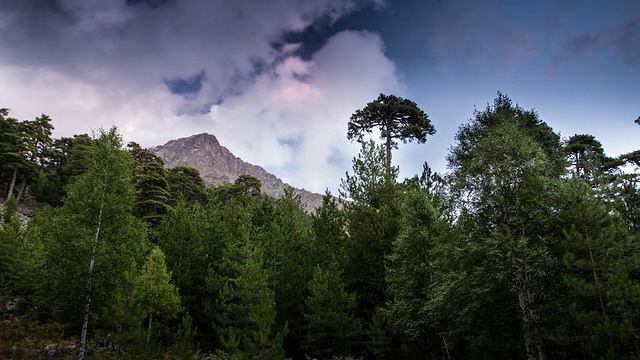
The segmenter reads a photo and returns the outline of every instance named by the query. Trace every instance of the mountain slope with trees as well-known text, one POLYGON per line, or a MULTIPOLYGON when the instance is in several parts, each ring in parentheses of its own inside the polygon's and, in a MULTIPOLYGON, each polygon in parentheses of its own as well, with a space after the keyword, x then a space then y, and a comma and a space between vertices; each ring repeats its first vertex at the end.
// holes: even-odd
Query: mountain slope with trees
MULTIPOLYGON (((220 144, 214 135, 204 133, 184 138, 172 140, 163 145, 148 149, 164 159, 166 167, 171 168, 179 166, 191 167, 198 170, 203 178, 206 186, 219 186, 232 184, 240 175, 249 175, 261 181, 263 193, 274 198, 279 198, 284 194, 284 190, 289 186, 275 176, 265 171, 262 167, 245 162, 231 153, 228 149, 220 144)), ((303 189, 296 189, 296 193, 300 195, 304 206, 310 210, 317 209, 322 203, 322 195, 310 192, 303 189)))
MULTIPOLYGON (((263 194, 263 183, 254 175, 237 173, 217 185, 207 187, 198 170, 184 165, 166 169, 162 157, 131 142, 125 147, 116 128, 70 138, 36 140, 43 148, 36 152, 30 127, 0 111, 8 133, 0 141, 0 156, 7 160, 0 177, 8 192, 0 224, 0 300, 0 358, 195 359, 573 359, 640 359, 640 178, 634 153, 611 158, 596 137, 583 133, 564 140, 534 111, 525 109, 500 92, 496 99, 461 125, 447 159, 451 171, 445 174, 433 173, 426 163, 422 175, 400 180, 392 158, 393 139, 425 141, 435 130, 422 110, 410 108, 419 118, 385 117, 394 109, 368 113, 357 128, 348 125, 347 136, 358 140, 358 133, 380 128, 386 144, 364 141, 341 185, 341 201, 327 192, 315 212, 306 211, 299 193, 288 187, 277 200, 263 194), (32 196, 44 203, 29 223, 21 225, 14 213, 19 201, 32 196)), ((173 143, 175 159, 194 153, 212 164, 215 151, 226 153, 209 178, 242 166, 208 134, 173 143)), ((400 98, 394 104, 415 105, 400 98)), ((370 111, 389 104, 374 104, 370 111)))

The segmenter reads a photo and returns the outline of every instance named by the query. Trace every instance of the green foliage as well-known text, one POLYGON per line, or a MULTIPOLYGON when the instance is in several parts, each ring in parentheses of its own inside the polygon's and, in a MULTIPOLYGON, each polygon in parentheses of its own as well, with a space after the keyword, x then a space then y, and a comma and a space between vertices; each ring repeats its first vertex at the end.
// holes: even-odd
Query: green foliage
POLYGON ((136 194, 136 202, 134 208, 134 214, 140 219, 146 222, 152 229, 157 229, 163 215, 168 211, 170 199, 169 185, 166 178, 166 172, 164 166, 164 160, 149 150, 143 149, 136 143, 130 141, 128 148, 132 156, 134 162, 133 173, 133 181, 136 194))
POLYGON ((144 290, 140 285, 138 270, 132 265, 131 269, 124 272, 124 277, 123 281, 117 290, 115 297, 108 307, 104 309, 102 319, 104 327, 101 336, 108 339, 117 347, 120 352, 125 353, 130 352, 131 348, 139 348, 138 344, 144 343, 146 332, 143 324, 148 315, 142 305, 142 301, 145 296, 144 290))
POLYGON ((391 245, 399 230, 399 203, 396 194, 397 188, 395 181, 398 170, 394 168, 389 183, 385 178, 385 161, 386 155, 383 147, 377 145, 372 141, 363 144, 360 154, 353 161, 353 169, 354 175, 347 174, 341 185, 341 195, 351 200, 343 202, 347 219, 347 232, 349 236, 347 248, 349 263, 347 268, 349 288, 356 293, 360 312, 364 319, 371 319, 375 308, 384 304, 387 299, 385 273, 385 258, 391 251, 391 245))
POLYGON ((203 206, 199 202, 191 205, 181 200, 164 217, 158 230, 158 237, 159 247, 165 252, 167 269, 171 271, 173 283, 177 286, 186 312, 192 315, 194 326, 201 330, 197 336, 200 343, 207 347, 216 345, 217 335, 212 328, 214 321, 215 305, 219 292, 218 283, 210 279, 210 272, 220 266, 222 255, 221 245, 214 233, 214 228, 218 223, 212 220, 203 206))
POLYGON ((99 136, 93 143, 88 159, 89 167, 68 189, 68 194, 62 207, 43 212, 36 217, 38 226, 34 230, 33 236, 40 240, 45 250, 37 279, 43 284, 38 289, 38 307, 54 319, 78 331, 84 316, 82 309, 86 308, 87 299, 91 299, 90 315, 92 319, 100 318, 103 309, 111 304, 124 280, 124 275, 133 263, 140 263, 147 245, 145 227, 133 217, 134 193, 131 181, 131 159, 128 153, 122 149, 122 141, 113 127, 109 132, 100 131, 99 136))
POLYGON ((358 110, 352 115, 348 124, 347 138, 351 140, 355 139, 359 142, 363 142, 365 133, 371 133, 374 127, 380 127, 380 138, 386 141, 386 151, 388 155, 386 163, 387 177, 390 178, 391 166, 391 148, 397 148, 397 138, 405 142, 415 140, 419 143, 425 143, 428 135, 435 135, 435 130, 428 117, 413 101, 393 95, 380 94, 377 99, 369 103, 362 109, 358 110))
POLYGON ((50 117, 44 115, 28 121, 21 121, 8 117, 9 109, 0 109, 0 146, 0 178, 4 181, 10 178, 8 188, 7 199, 13 198, 15 189, 19 189, 15 200, 18 202, 23 194, 27 184, 33 182, 37 179, 39 171, 44 167, 51 150, 52 141, 51 136, 53 128, 50 117), (20 188, 14 187, 20 179, 20 188))
POLYGON ((425 166, 423 174, 397 183, 398 167, 391 167, 391 151, 400 140, 424 142, 435 131, 424 113, 411 101, 385 94, 352 115, 347 136, 364 144, 341 185, 340 204, 327 192, 320 208, 308 215, 292 188, 277 200, 262 196, 260 180, 244 174, 232 184, 207 191, 197 169, 181 167, 165 170, 161 159, 132 142, 126 152, 116 130, 100 131, 95 140, 84 134, 51 141, 51 120, 45 115, 25 122, 10 118, 8 109, 0 109, 0 183, 10 199, 5 203, 0 231, 0 296, 21 299, 17 311, 0 311, 0 357, 24 358, 53 341, 60 349, 77 342, 78 335, 92 357, 144 359, 248 359, 317 358, 349 359, 353 356, 412 359, 436 358, 517 359, 637 358, 640 345, 638 330, 640 307, 640 188, 637 174, 622 172, 622 164, 638 164, 637 151, 614 158, 605 157, 603 147, 592 135, 577 135, 562 144, 558 135, 531 110, 524 110, 500 92, 494 102, 461 127, 448 157, 451 172, 443 178, 425 166), (28 184, 30 194, 54 207, 44 206, 23 230, 14 209, 28 184), (386 147, 363 140, 377 126, 386 147), (150 224, 156 247, 147 240, 149 228, 135 216, 150 224))
POLYGON ((360 321, 353 315, 357 304, 355 294, 348 293, 345 288, 342 272, 339 268, 337 262, 333 260, 324 271, 319 265, 315 267, 313 277, 308 283, 309 297, 305 300, 306 309, 304 316, 307 323, 304 339, 304 347, 311 356, 325 358, 338 354, 348 355, 353 352, 359 338, 361 329, 360 321))
POLYGON ((210 190, 212 198, 214 202, 221 203, 225 202, 232 198, 237 199, 252 197, 259 197, 261 194, 261 183, 259 179, 249 175, 240 175, 232 185, 224 185, 210 190))
POLYGON ((40 172, 37 181, 31 188, 37 199, 52 206, 58 206, 62 205, 62 201, 65 196, 68 185, 74 182, 76 177, 85 172, 89 166, 89 154, 93 140, 88 134, 83 134, 70 137, 64 137, 54 140, 47 162, 47 166, 40 172))
POLYGON ((198 170, 193 168, 181 166, 175 166, 177 167, 167 169, 167 181, 169 185, 169 190, 172 200, 171 205, 174 206, 180 201, 184 201, 190 204, 198 203, 204 206, 207 202, 207 196, 205 184, 198 170))
POLYGON ((566 334, 572 333, 573 338, 586 344, 590 353, 597 357, 612 358, 632 355, 640 344, 635 335, 636 324, 640 321, 637 310, 640 305, 640 285, 638 277, 633 275, 638 272, 640 257, 637 239, 633 239, 624 223, 618 216, 611 214, 610 206, 594 193, 586 183, 575 181, 570 184, 567 196, 568 201, 564 212, 566 227, 564 233, 566 252, 563 258, 567 271, 564 280, 568 290, 574 300, 570 311, 575 321, 566 334))
POLYGON ((311 263, 316 263, 324 268, 333 262, 337 262, 339 268, 343 270, 348 261, 346 251, 347 239, 347 235, 345 231, 346 225, 346 215, 338 206, 336 199, 327 191, 323 198, 322 206, 316 210, 316 212, 311 214, 311 225, 313 232, 311 254, 312 258, 311 263))
POLYGON ((11 198, 5 202, 2 207, 2 220, 5 224, 9 224, 12 220, 17 214, 17 206, 15 198, 11 198))
POLYGON ((16 295, 19 293, 18 288, 18 284, 20 281, 20 274, 23 251, 21 244, 23 236, 21 229, 21 225, 16 216, 10 216, 8 222, 6 219, 4 224, 0 229, 0 296, 5 295, 16 295))
MULTIPOLYGON (((348 262, 345 269, 347 288, 356 295, 357 303, 356 315, 362 322, 364 330, 371 333, 376 312, 386 304, 389 299, 386 278, 386 268, 387 256, 392 252, 392 244, 400 230, 400 209, 401 205, 400 188, 396 182, 398 168, 392 168, 388 178, 385 166, 388 155, 383 147, 371 142, 363 143, 360 153, 353 161, 353 175, 347 174, 341 185, 341 196, 351 200, 343 202, 346 219, 346 231, 349 235, 346 247, 348 262)), ((385 334, 389 334, 391 329, 379 329, 385 334)), ((376 324, 387 326, 388 323, 381 321, 376 324)))
POLYGON ((405 336, 406 347, 413 349, 414 354, 419 353, 423 356, 430 352, 438 353, 439 344, 433 345, 434 339, 438 339, 435 318, 432 314, 424 312, 433 296, 432 291, 432 285, 434 281, 433 266, 435 259, 434 249, 446 229, 440 215, 432 205, 426 190, 408 190, 405 196, 402 217, 402 229, 398 237, 394 240, 391 254, 388 256, 386 276, 389 286, 390 299, 384 310, 384 314, 395 331, 405 336))
POLYGON ((187 313, 182 318, 175 336, 175 341, 172 350, 175 358, 188 360, 198 357, 199 353, 197 339, 196 341, 197 330, 193 325, 193 318, 187 313))
POLYGON ((288 322, 289 335, 285 341, 285 347, 290 354, 299 357, 304 354, 301 346, 302 338, 304 302, 307 296, 306 285, 311 278, 313 264, 310 264, 312 249, 312 236, 309 217, 301 207, 300 196, 294 193, 293 188, 288 188, 282 197, 277 199, 272 216, 272 220, 264 230, 264 240, 265 264, 271 275, 277 309, 277 323, 279 327, 284 327, 288 322))
POLYGON ((149 334, 147 338, 148 340, 152 327, 152 318, 154 314, 168 319, 174 318, 182 310, 181 303, 177 288, 170 282, 171 278, 171 274, 167 271, 165 260, 165 256, 161 249, 157 247, 153 247, 142 267, 138 280, 143 294, 142 301, 142 307, 147 313, 149 318, 148 329, 149 334))
POLYGON ((254 244, 245 226, 242 238, 236 247, 229 249, 227 256, 233 274, 225 279, 221 295, 222 323, 226 327, 221 340, 226 349, 232 353, 242 352, 249 358, 274 359, 283 358, 282 342, 288 331, 286 323, 280 331, 275 330, 276 324, 275 294, 269 280, 269 274, 264 265, 264 253, 259 245, 254 244))
POLYGON ((435 313, 442 313, 453 304, 460 305, 455 311, 466 323, 459 323, 449 327, 449 332, 464 334, 471 350, 482 347, 488 357, 501 357, 537 359, 545 358, 545 308, 542 294, 548 294, 551 285, 558 281, 553 270, 558 264, 547 245, 546 239, 554 235, 552 212, 556 201, 556 187, 565 165, 560 138, 532 111, 526 111, 511 102, 509 98, 499 93, 493 105, 475 115, 468 124, 461 127, 456 137, 458 143, 451 150, 448 160, 453 172, 450 178, 461 216, 458 222, 459 242, 450 242, 444 252, 455 256, 449 264, 451 274, 440 274, 433 304, 435 313), (490 326, 497 326, 496 320, 513 335, 522 334, 520 342, 506 344, 499 340, 500 333, 490 326), (462 304, 448 295, 460 296, 459 290, 450 287, 460 287, 466 290, 464 297, 469 303, 462 304), (496 302, 491 312, 483 311, 484 303, 496 302), (470 309, 477 313, 471 322, 470 309), (502 347, 491 348, 493 343, 502 347))

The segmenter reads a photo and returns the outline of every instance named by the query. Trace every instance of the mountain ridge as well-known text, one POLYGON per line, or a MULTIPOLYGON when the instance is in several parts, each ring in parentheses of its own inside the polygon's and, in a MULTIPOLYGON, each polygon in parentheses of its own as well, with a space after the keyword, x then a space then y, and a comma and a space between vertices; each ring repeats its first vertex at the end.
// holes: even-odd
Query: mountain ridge
MULTIPOLYGON (((159 145, 148 149, 165 160, 165 167, 170 168, 178 166, 186 166, 198 169, 206 185, 216 187, 231 184, 241 175, 247 175, 254 176, 262 182, 262 192, 270 197, 279 198, 284 194, 284 190, 290 186, 274 175, 268 172, 260 166, 249 163, 236 156, 227 148, 221 145, 214 135, 206 133, 202 133, 187 137, 171 140, 163 145, 159 145)), ((322 195, 293 187, 296 194, 301 196, 301 205, 308 210, 313 211, 322 205, 322 195)))

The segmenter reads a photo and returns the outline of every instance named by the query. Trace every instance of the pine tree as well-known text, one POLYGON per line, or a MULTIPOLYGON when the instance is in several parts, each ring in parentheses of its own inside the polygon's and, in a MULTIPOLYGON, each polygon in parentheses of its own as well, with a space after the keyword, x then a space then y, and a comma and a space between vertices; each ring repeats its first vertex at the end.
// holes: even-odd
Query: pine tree
POLYGON ((202 178, 200 175, 199 170, 193 168, 181 166, 177 166, 167 170, 167 181, 169 185, 169 190, 172 200, 171 205, 175 206, 178 202, 182 200, 189 204, 193 204, 197 202, 204 206, 207 202, 207 198, 206 187, 202 178))
POLYGON ((402 229, 398 237, 394 240, 391 254, 387 258, 387 279, 389 286, 390 299, 384 310, 384 314, 395 330, 406 336, 406 348, 411 350, 412 355, 404 354, 405 358, 410 356, 417 357, 425 356, 429 352, 440 354, 439 348, 442 340, 436 335, 435 318, 424 311, 433 296, 431 287, 433 282, 433 262, 435 261, 434 248, 444 232, 445 233, 442 219, 430 201, 425 190, 417 189, 407 189, 405 196, 405 201, 403 205, 402 229))
POLYGON ((166 172, 164 166, 164 160, 149 150, 143 149, 136 143, 130 142, 127 147, 131 153, 134 162, 133 173, 133 181, 136 193, 136 202, 134 208, 134 212, 136 216, 146 222, 153 229, 157 229, 163 215, 168 211, 170 199, 169 185, 166 178, 166 172))
POLYGON ((288 331, 288 327, 286 323, 280 331, 276 331, 276 319, 275 296, 271 283, 269 271, 264 265, 264 251, 259 244, 255 244, 250 234, 250 224, 246 221, 242 223, 241 235, 227 250, 225 259, 229 264, 231 272, 223 281, 220 309, 223 311, 219 319, 224 330, 221 335, 221 342, 230 353, 242 353, 248 358, 274 359, 283 358, 282 342, 288 331))
POLYGON ((380 138, 385 140, 385 147, 387 155, 385 165, 386 173, 385 180, 390 181, 392 176, 391 157, 391 148, 397 148, 397 138, 405 142, 415 140, 419 143, 425 143, 428 135, 435 135, 435 130, 428 117, 413 101, 393 95, 380 94, 377 99, 369 103, 362 109, 358 110, 352 115, 348 124, 348 131, 347 138, 351 140, 355 139, 363 143, 364 134, 372 132, 373 127, 380 127, 380 138))
POLYGON ((629 274, 637 273, 640 259, 638 243, 633 238, 629 230, 617 215, 611 211, 610 204, 605 203, 586 183, 575 181, 569 184, 568 200, 564 212, 565 227, 564 231, 566 252, 563 260, 568 270, 564 280, 573 299, 572 314, 575 320, 576 338, 587 345, 589 353, 594 357, 612 358, 639 355, 640 344, 637 332, 638 317, 637 310, 640 305, 640 283, 638 277, 629 274))
POLYGON ((266 224, 263 239, 265 258, 265 265, 270 273, 278 316, 276 320, 279 327, 284 327, 288 322, 289 335, 285 340, 284 345, 288 355, 300 357, 304 354, 301 345, 303 330, 303 321, 304 301, 307 295, 306 287, 307 281, 311 279, 313 264, 309 264, 312 243, 311 239, 312 235, 309 217, 301 207, 301 200, 299 195, 295 194, 293 188, 288 188, 282 197, 277 199, 270 224, 266 224))
POLYGON ((337 261, 332 261, 324 271, 319 265, 314 270, 313 278, 308 282, 309 297, 305 301, 306 308, 304 316, 307 323, 303 343, 309 355, 320 358, 328 358, 334 355, 341 355, 346 356, 351 355, 360 334, 361 328, 360 322, 354 315, 356 304, 355 294, 346 292, 342 274, 337 261))
MULTIPOLYGON (((341 185, 341 196, 349 200, 343 202, 347 221, 348 238, 346 247, 348 262, 345 273, 348 291, 355 293, 358 305, 356 315, 362 322, 364 330, 369 332, 372 337, 380 337, 371 332, 374 319, 389 299, 386 278, 386 268, 387 256, 391 254, 392 244, 400 229, 400 213, 399 188, 396 182, 398 168, 391 168, 391 177, 387 178, 385 166, 387 154, 382 146, 378 146, 372 141, 363 144, 359 155, 353 159, 353 175, 347 174, 341 185)), ((388 334, 391 329, 384 329, 383 333, 388 334)), ((378 325, 384 323, 379 320, 378 325)))
POLYGON ((215 320, 213 314, 219 291, 215 283, 209 282, 210 273, 216 271, 220 265, 222 256, 221 244, 214 233, 217 223, 214 216, 209 216, 206 209, 198 203, 190 205, 183 200, 174 205, 164 217, 158 230, 158 242, 166 257, 167 268, 172 274, 173 283, 177 286, 186 312, 191 314, 193 324, 199 331, 197 336, 200 343, 208 347, 215 347, 218 337, 212 327, 215 320))

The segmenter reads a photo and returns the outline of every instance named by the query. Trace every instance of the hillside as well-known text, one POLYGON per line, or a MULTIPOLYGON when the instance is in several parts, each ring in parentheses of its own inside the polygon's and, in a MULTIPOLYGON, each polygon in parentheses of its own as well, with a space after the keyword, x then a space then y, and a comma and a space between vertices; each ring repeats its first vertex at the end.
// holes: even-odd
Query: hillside
MULTIPOLYGON (((262 184, 262 193, 277 198, 283 195, 284 190, 290 186, 274 175, 269 173, 261 167, 245 162, 219 143, 214 135, 203 133, 185 138, 172 140, 163 145, 158 146, 148 149, 164 159, 166 167, 186 166, 198 169, 207 186, 218 186, 232 184, 238 176, 245 174, 258 178, 262 184)), ((312 211, 322 205, 322 195, 310 192, 304 189, 295 189, 296 193, 300 195, 302 204, 307 210, 312 211)))

